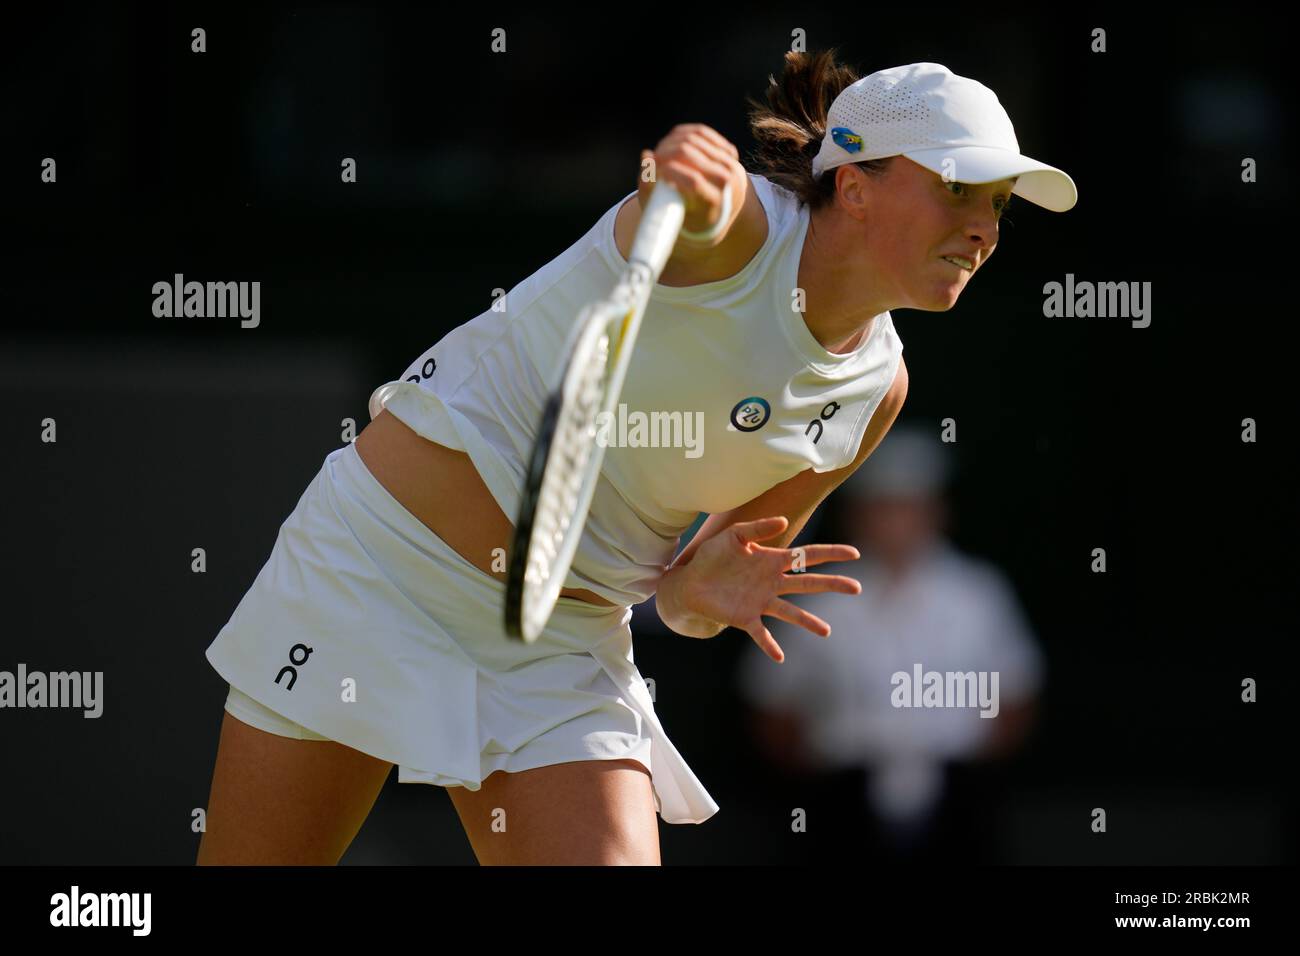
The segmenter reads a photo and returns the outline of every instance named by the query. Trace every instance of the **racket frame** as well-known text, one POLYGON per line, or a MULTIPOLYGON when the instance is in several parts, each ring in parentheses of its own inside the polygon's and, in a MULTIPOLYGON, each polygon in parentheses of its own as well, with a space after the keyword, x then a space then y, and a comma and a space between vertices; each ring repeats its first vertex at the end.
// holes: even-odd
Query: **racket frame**
POLYGON ((532 644, 544 629, 566 580, 582 533, 603 461, 605 447, 595 440, 595 427, 602 413, 611 414, 616 407, 648 300, 680 233, 685 211, 684 199, 672 184, 662 181, 653 188, 642 214, 627 264, 610 295, 585 306, 568 335, 557 384, 548 392, 523 488, 507 574, 505 602, 505 630, 509 636, 532 644), (605 384, 599 406, 586 429, 590 431, 591 448, 583 465, 583 479, 561 543, 548 571, 542 569, 537 518, 548 472, 561 453, 555 441, 563 406, 575 401, 584 376, 582 363, 603 350, 605 354, 605 384))

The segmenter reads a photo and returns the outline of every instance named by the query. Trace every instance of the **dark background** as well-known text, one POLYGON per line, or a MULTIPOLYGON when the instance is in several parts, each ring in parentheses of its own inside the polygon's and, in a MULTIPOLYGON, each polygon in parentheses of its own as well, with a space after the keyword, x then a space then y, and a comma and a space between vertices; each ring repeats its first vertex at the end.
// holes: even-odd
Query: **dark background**
MULTIPOLYGON (((996 15, 967 8, 790 7, 781 12, 691 6, 658 19, 655 8, 512 11, 498 4, 469 12, 352 6, 71 8, 13 22, 4 44, 5 147, 0 153, 5 229, 0 386, 8 444, 0 463, 5 535, 0 669, 105 671, 105 715, 90 721, 74 710, 0 710, 0 863, 192 863, 198 844, 190 814, 206 802, 226 686, 202 656, 265 561, 279 528, 351 417, 363 427, 369 391, 575 241, 636 182, 638 155, 679 122, 707 122, 748 153, 745 95, 759 96, 799 27, 813 50, 835 45, 859 73, 929 59, 990 86, 1010 113, 1024 153, 1067 170, 1079 187, 1079 205, 1062 215, 1016 200, 995 261, 949 313, 895 312, 912 380, 903 420, 935 431, 946 416, 959 421, 956 544, 1006 570, 1048 655, 1043 717, 1026 751, 1002 769, 973 772, 969 800, 984 839, 945 848, 956 863, 1276 863, 1295 859, 1284 767, 1295 747, 1283 724, 1295 672, 1293 438, 1293 139, 1285 30, 1262 16, 1210 18, 1187 12, 1150 24, 1116 12, 996 15), (151 286, 174 275, 262 282, 261 327, 242 330, 237 319, 154 319, 151 286), (1150 328, 1119 319, 1044 319, 1041 286, 1072 272, 1078 279, 1153 283, 1150 328), (1103 839, 1085 825, 1090 807, 1107 806, 1112 823, 1103 839), (343 156, 357 158, 359 182, 339 183, 343 156), (1258 679, 1259 703, 1240 703, 1242 678, 1258 679), (1110 571, 1090 573, 1089 553, 1105 546, 1110 571), (43 157, 57 159, 58 184, 39 181, 43 157), (207 29, 207 53, 190 53, 192 27, 207 29), (207 549, 208 573, 190 572, 192 548, 207 549), (1108 52, 1090 53, 1092 28, 1107 29, 1108 52), (1241 160, 1258 160, 1258 183, 1241 183, 1241 160), (39 440, 44 417, 58 420, 58 443, 39 440), (507 29, 507 53, 489 52, 495 26, 507 29), (1258 443, 1239 440, 1244 417, 1258 421, 1258 443)), ((700 642, 661 632, 640 612, 636 654, 669 735, 723 810, 703 826, 661 825, 664 862, 791 862, 853 858, 840 836, 789 833, 791 802, 840 807, 847 783, 789 780, 753 749, 732 677, 739 655, 760 653, 740 631, 700 642)), ((398 785, 394 774, 344 863, 474 862, 449 801, 436 787, 398 785)), ((834 498, 801 540, 834 540, 834 498)))

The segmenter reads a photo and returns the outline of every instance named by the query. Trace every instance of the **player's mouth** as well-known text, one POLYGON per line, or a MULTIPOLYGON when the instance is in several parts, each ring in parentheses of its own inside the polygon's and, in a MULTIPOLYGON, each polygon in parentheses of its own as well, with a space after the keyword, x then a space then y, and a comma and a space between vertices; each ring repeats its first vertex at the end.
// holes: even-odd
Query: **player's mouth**
POLYGON ((964 257, 956 255, 940 257, 945 261, 957 267, 966 271, 973 271, 974 263, 970 260, 964 257))

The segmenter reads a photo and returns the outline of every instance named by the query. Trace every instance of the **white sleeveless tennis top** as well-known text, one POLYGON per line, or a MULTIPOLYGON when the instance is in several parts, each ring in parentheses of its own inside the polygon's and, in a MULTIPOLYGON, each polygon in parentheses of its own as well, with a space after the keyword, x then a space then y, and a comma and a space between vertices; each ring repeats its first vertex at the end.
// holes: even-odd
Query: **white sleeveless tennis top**
MULTIPOLYGON (((796 308, 797 271, 810 214, 793 193, 757 174, 749 174, 768 217, 768 237, 751 262, 730 278, 689 287, 654 286, 619 400, 618 416, 604 423, 605 456, 586 525, 564 587, 586 588, 619 605, 638 604, 652 595, 684 532, 700 514, 730 511, 807 468, 822 472, 844 467, 854 460, 869 421, 894 380, 903 348, 888 311, 875 317, 865 338, 853 352, 832 355, 816 341, 796 308)), ((625 264, 613 238, 615 216, 631 192, 607 211, 581 239, 497 300, 493 307, 452 331, 412 363, 401 378, 376 388, 368 406, 372 420, 385 407, 420 435, 468 454, 504 513, 513 524, 546 395, 558 376, 566 337, 584 303, 609 294, 625 264)))

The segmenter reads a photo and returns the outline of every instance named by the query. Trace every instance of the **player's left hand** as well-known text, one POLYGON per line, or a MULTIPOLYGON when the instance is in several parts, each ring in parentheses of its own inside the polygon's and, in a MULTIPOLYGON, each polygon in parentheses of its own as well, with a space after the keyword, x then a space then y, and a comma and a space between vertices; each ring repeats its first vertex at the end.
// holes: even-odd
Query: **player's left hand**
POLYGON ((735 524, 704 542, 684 568, 680 604, 683 609, 702 618, 745 630, 766 654, 780 664, 785 655, 761 620, 766 614, 826 637, 832 632, 828 623, 778 596, 784 593, 806 593, 831 591, 848 594, 861 593, 859 581, 843 575, 787 573, 799 558, 802 566, 859 559, 859 551, 851 545, 808 545, 793 549, 764 547, 757 542, 780 535, 789 525, 784 515, 735 524))

